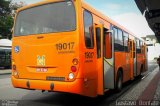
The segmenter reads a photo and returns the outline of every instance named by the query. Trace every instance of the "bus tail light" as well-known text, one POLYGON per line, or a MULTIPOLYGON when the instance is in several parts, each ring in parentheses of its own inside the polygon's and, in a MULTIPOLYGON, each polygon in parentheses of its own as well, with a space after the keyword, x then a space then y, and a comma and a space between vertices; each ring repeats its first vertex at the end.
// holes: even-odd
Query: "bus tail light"
POLYGON ((16 66, 14 62, 12 62, 12 68, 13 72, 12 70, 12 75, 17 78, 19 77, 18 72, 16 66))
POLYGON ((16 70, 16 65, 13 65, 12 68, 14 70, 16 70))
POLYGON ((77 70, 76 66, 72 66, 71 69, 72 72, 76 72, 77 70))
POLYGON ((74 58, 72 62, 74 66, 75 65, 78 65, 78 59, 76 58, 74 58))

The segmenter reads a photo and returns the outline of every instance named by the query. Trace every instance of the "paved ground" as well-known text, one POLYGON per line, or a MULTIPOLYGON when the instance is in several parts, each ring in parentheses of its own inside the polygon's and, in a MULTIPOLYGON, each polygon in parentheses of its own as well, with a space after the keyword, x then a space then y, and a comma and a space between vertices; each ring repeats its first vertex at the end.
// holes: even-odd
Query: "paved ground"
MULTIPOLYGON (((112 106, 116 105, 121 106, 125 106, 117 103, 121 103, 116 101, 122 100, 120 101, 126 100, 130 100, 134 101, 138 100, 141 95, 143 95, 143 93, 147 87, 153 80, 159 71, 155 62, 149 62, 149 70, 145 75, 142 79, 142 77, 138 77, 136 80, 130 81, 124 84, 122 92, 118 93, 116 93, 112 90, 108 91, 104 96, 100 96, 95 98, 90 98, 77 95, 70 94, 66 93, 49 93, 47 92, 41 93, 41 91, 35 90, 37 91, 32 91, 21 89, 17 89, 12 87, 10 78, 10 74, 1 74, 0 77, 0 100, 2 100, 0 103, 0 105, 7 106, 7 104, 13 104, 16 106, 29 106, 27 105, 34 106, 36 105, 41 106, 65 106, 63 105, 79 106, 108 106, 108 105, 112 106), (11 101, 6 101, 9 100, 11 101)), ((158 84, 159 84, 154 92, 154 100, 160 100, 160 80, 158 84)))

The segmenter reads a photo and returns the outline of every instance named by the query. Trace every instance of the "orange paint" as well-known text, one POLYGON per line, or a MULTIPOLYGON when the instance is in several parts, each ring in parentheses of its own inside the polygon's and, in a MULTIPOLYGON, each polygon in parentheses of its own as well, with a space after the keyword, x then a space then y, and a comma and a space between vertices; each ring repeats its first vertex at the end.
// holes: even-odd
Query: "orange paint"
MULTIPOLYGON (((65 92, 79 94, 84 96, 95 97, 98 95, 103 95, 106 90, 104 88, 103 63, 104 55, 103 40, 110 41, 106 43, 107 45, 106 47, 111 49, 113 47, 108 46, 111 42, 110 37, 106 37, 102 36, 104 31, 103 28, 110 30, 110 26, 113 25, 123 30, 124 31, 129 33, 130 44, 127 46, 133 45, 135 40, 133 34, 128 31, 123 27, 119 25, 107 17, 103 15, 82 1, 80 0, 73 0, 75 8, 76 14, 76 30, 67 32, 49 33, 45 34, 41 34, 22 36, 15 37, 13 32, 12 60, 14 60, 14 65, 16 65, 16 71, 18 72, 18 76, 14 76, 14 71, 12 68, 12 83, 14 87, 19 88, 31 89, 46 90, 51 91, 51 84, 55 85, 54 86, 53 91, 60 92, 65 92), (93 20, 93 26, 90 27, 89 32, 94 32, 94 35, 90 35, 94 44, 93 48, 87 48, 85 44, 84 27, 84 20, 83 16, 84 10, 88 11, 92 14, 93 20), (97 58, 97 49, 96 34, 95 29, 100 27, 101 31, 101 43, 100 41, 101 51, 100 56, 101 57, 97 58), (17 45, 20 48, 18 53, 15 53, 15 48, 17 45), (29 82, 29 87, 27 86, 27 82, 29 82), (78 59, 75 62, 74 59, 78 59), (72 70, 74 67, 74 71, 72 70), (63 50, 60 49, 63 48, 63 50)), ((128 53, 124 52, 118 52, 114 51, 115 58, 113 66, 114 68, 114 78, 116 82, 116 80, 118 69, 121 68, 123 69, 123 83, 131 79, 134 79, 133 71, 134 65, 133 67, 134 60, 133 62, 134 49, 131 47, 128 53)), ((144 71, 146 66, 145 64, 146 54, 144 54, 146 48, 145 43, 143 46, 144 52, 137 55, 137 59, 138 65, 137 69, 139 75, 141 65, 145 66, 144 67, 144 71)), ((42 2, 24 7, 18 10, 17 13, 18 13, 26 9, 41 5, 53 3, 63 1, 61 0, 47 0, 42 2)), ((111 50, 107 56, 111 56, 111 50)), ((106 54, 109 50, 107 48, 106 54)), ((15 21, 16 24, 16 18, 15 21)), ((114 39, 114 37, 111 38, 114 39)))

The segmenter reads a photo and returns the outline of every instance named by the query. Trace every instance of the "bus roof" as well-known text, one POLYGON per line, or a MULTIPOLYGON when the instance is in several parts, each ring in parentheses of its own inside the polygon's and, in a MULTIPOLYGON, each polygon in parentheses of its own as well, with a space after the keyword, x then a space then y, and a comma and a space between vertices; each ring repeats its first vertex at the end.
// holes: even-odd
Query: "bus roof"
POLYGON ((124 31, 128 32, 129 34, 133 36, 134 34, 134 38, 135 37, 143 41, 145 41, 143 39, 137 36, 133 33, 121 25, 114 21, 112 19, 98 11, 88 4, 83 0, 82 1, 82 6, 83 4, 86 8, 87 6, 88 11, 89 10, 94 14, 100 17, 104 20, 110 23, 115 26, 116 26, 124 31))
MULTIPOLYGON (((100 17, 104 20, 110 23, 115 26, 116 26, 124 31, 128 32, 129 34, 141 40, 144 41, 143 39, 137 36, 133 33, 121 25, 111 19, 107 16, 98 11, 88 4, 83 0, 80 1, 82 1, 82 5, 85 5, 83 6, 88 7, 86 8, 94 14, 100 17)), ((64 0, 44 0, 42 1, 41 1, 37 3, 32 4, 22 7, 17 10, 17 12, 19 12, 23 10, 37 6, 38 6, 50 3, 62 1, 66 1, 64 0)))
POLYGON ((63 0, 42 0, 42 1, 32 4, 27 5, 22 7, 17 10, 17 12, 19 12, 26 9, 38 6, 51 3, 56 2, 65 1, 63 0))
POLYGON ((12 41, 8 39, 0 39, 0 47, 3 47, 1 46, 6 47, 11 47, 12 45, 12 41))

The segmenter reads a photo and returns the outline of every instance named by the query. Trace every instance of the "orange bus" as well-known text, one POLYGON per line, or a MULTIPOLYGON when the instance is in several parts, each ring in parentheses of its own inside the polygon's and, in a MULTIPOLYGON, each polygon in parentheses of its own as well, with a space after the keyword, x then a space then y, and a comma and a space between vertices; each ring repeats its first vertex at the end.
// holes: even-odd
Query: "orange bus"
POLYGON ((104 95, 104 92, 110 89, 117 89, 119 92, 122 88, 122 84, 129 80, 133 80, 137 76, 141 74, 147 70, 147 48, 144 41, 141 39, 136 37, 126 29, 100 13, 87 4, 82 0, 50 0, 46 1, 23 7, 17 11, 17 16, 16 14, 13 33, 12 64, 12 83, 15 88, 20 88, 32 90, 38 90, 56 92, 65 92, 77 94, 85 96, 94 97, 98 95, 104 95))

